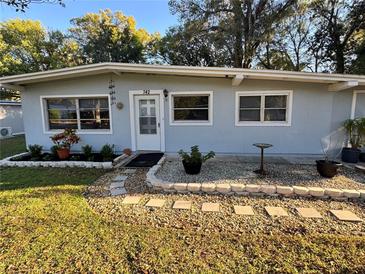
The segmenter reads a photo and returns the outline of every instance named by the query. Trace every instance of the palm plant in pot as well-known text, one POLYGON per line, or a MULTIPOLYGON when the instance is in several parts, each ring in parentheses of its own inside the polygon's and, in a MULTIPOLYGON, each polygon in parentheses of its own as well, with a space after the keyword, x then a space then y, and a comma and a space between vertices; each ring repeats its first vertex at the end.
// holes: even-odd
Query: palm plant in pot
POLYGON ((350 147, 344 147, 342 150, 342 158, 341 156, 342 161, 350 163, 356 163, 359 161, 360 153, 361 152, 359 148, 361 147, 362 140, 364 137, 364 131, 362 118, 358 118, 354 119, 349 119, 344 122, 344 127, 348 136, 348 142, 350 145, 350 147))
POLYGON ((191 175, 198 174, 200 173, 202 164, 206 161, 210 159, 215 157, 215 152, 211 151, 205 155, 204 155, 199 151, 199 147, 196 145, 191 147, 191 151, 190 154, 185 152, 181 150, 177 153, 181 156, 183 165, 186 173, 191 175))
MULTIPOLYGON (((324 160, 316 160, 316 165, 318 173, 323 177, 330 178, 334 177, 338 172, 338 168, 342 166, 342 164, 336 161, 332 160, 330 160, 330 156, 329 151, 331 147, 335 147, 331 144, 332 142, 332 136, 327 137, 329 138, 325 138, 321 140, 322 151, 324 156, 324 160), (327 143, 327 145, 325 144, 323 143, 327 143)), ((335 154, 333 158, 335 159, 339 156, 339 152, 335 154)), ((336 148, 332 150, 335 151, 341 151, 338 147, 337 145, 336 148)))
POLYGON ((74 129, 65 129, 62 133, 56 134, 50 137, 53 142, 57 147, 56 151, 59 159, 63 160, 68 158, 70 154, 70 149, 72 145, 78 143, 80 139, 80 137, 76 134, 74 129))

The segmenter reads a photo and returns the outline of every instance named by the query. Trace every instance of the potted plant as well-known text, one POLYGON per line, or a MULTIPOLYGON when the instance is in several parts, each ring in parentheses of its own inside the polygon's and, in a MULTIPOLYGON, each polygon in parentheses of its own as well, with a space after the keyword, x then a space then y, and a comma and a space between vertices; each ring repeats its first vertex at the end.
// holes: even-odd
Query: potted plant
POLYGON ((68 158, 70 154, 70 149, 72 145, 78 143, 80 139, 80 137, 76 135, 75 130, 73 129, 65 129, 64 132, 55 135, 50 137, 52 139, 53 143, 57 145, 57 152, 58 158, 62 160, 68 158))
POLYGON ((349 119, 344 122, 344 127, 348 136, 348 143, 349 143, 351 147, 344 147, 342 150, 342 158, 341 156, 342 161, 350 163, 356 163, 359 161, 360 151, 361 142, 361 138, 364 133, 361 128, 361 120, 363 119, 358 118, 356 119, 349 119))
MULTIPOLYGON (((338 168, 342 166, 342 164, 336 161, 332 160, 330 160, 330 157, 328 151, 331 146, 331 137, 329 137, 329 141, 325 142, 327 143, 327 148, 321 141, 322 150, 324 155, 324 159, 322 160, 316 160, 316 165, 318 173, 323 177, 330 178, 334 177, 338 172, 338 168)), ((336 158, 340 155, 337 152, 336 155, 332 155, 336 158)))
POLYGON ((198 174, 199 174, 201 169, 202 163, 203 163, 209 159, 214 158, 215 154, 212 150, 207 154, 205 156, 199 151, 199 147, 196 145, 191 147, 191 153, 189 154, 181 150, 177 153, 181 156, 183 165, 186 173, 191 175, 198 174))

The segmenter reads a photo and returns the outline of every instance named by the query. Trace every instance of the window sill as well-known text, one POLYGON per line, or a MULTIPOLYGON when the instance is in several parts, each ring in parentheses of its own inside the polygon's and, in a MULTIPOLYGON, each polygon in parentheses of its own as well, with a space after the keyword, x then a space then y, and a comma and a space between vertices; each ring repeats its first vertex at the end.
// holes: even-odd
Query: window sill
MULTIPOLYGON (((95 134, 111 134, 113 133, 112 130, 94 130, 90 131, 84 130, 76 130, 76 134, 80 135, 95 134)), ((61 133, 64 131, 62 130, 47 130, 49 131, 45 131, 44 134, 56 134, 61 133)))
POLYGON ((281 127, 290 127, 291 125, 291 123, 287 122, 237 122, 234 124, 238 127, 242 126, 243 127, 251 127, 249 126, 256 127, 276 127, 274 126, 281 127))
POLYGON ((190 121, 184 122, 177 122, 173 121, 175 122, 170 122, 170 126, 212 126, 213 124, 213 123, 209 121, 207 122, 194 122, 190 121))

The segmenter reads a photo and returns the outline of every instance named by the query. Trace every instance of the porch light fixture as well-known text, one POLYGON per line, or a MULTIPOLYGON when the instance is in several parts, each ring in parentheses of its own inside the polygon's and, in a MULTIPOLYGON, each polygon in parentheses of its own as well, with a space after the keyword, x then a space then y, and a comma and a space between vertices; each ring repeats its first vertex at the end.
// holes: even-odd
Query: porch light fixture
POLYGON ((168 96, 168 90, 166 89, 164 89, 163 92, 164 97, 167 98, 168 96))

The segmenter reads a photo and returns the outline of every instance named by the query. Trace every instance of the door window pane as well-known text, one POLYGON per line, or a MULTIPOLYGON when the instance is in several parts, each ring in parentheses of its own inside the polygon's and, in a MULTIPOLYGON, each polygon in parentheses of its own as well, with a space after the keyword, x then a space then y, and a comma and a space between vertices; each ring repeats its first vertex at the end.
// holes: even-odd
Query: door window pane
POLYGON ((142 99, 144 100, 139 100, 139 122, 140 134, 157 134, 156 111, 156 105, 155 99, 142 99))
POLYGON ((139 118, 140 130, 140 134, 156 134, 157 132, 156 117, 141 117, 139 118))

